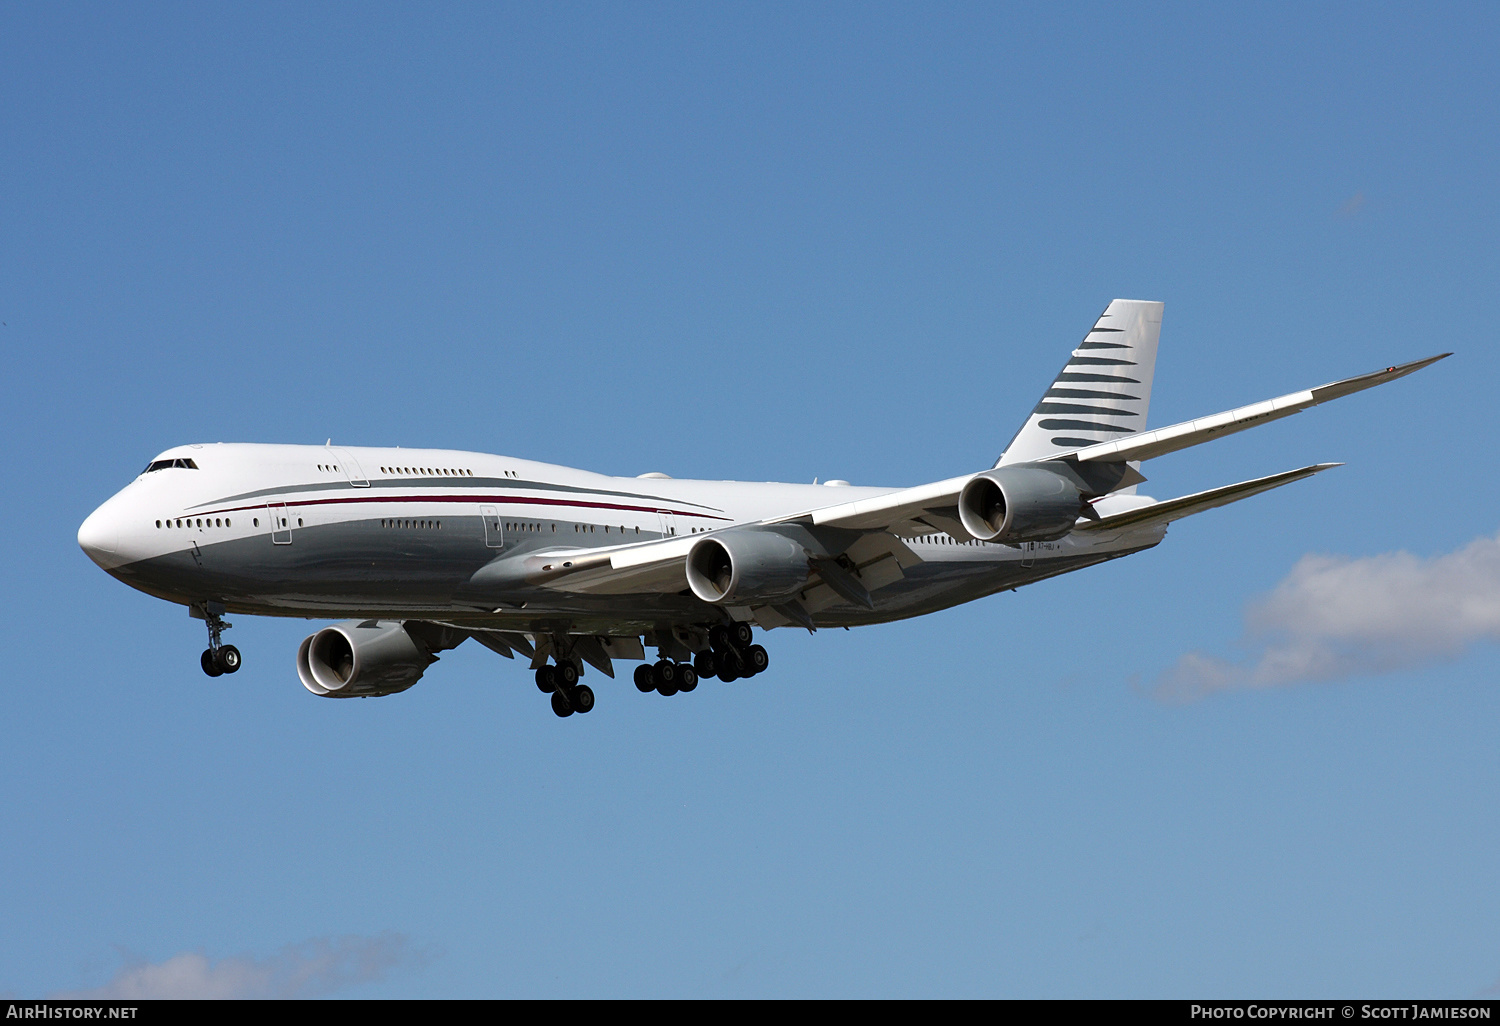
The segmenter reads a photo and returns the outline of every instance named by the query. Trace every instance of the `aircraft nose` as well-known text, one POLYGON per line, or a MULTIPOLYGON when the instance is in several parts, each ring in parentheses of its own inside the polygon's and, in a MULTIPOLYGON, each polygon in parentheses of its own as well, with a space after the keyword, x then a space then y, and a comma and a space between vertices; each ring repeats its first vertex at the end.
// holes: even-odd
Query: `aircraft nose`
POLYGON ((117 520, 111 515, 107 503, 89 515, 80 527, 77 536, 80 547, 95 563, 106 569, 118 563, 115 554, 119 548, 120 533, 117 520))

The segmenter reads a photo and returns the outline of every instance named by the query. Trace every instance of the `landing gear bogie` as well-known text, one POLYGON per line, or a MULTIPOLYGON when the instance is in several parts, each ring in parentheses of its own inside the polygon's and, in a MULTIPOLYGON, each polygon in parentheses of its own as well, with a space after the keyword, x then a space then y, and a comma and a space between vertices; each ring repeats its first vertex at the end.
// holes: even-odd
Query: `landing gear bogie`
POLYGON ((560 717, 566 717, 576 713, 585 715, 595 707, 595 695, 588 685, 577 685, 571 688, 558 687, 552 694, 551 703, 554 713, 560 717))
POLYGON ((656 664, 643 664, 635 671, 636 686, 643 692, 653 690, 664 696, 693 692, 703 676, 693 662, 676 662, 662 657, 656 664))

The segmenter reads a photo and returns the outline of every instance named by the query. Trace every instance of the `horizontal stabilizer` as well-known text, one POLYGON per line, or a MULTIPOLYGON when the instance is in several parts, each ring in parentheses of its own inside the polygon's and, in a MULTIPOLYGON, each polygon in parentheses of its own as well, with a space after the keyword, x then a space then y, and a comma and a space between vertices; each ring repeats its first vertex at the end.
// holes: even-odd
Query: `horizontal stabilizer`
POLYGON ((1145 460, 1170 453, 1291 415, 1330 400, 1404 377, 1452 354, 1444 354, 1331 383, 1195 420, 1136 434, 1118 441, 1097 444, 1053 457, 1081 462, 1117 462, 1145 460))
POLYGON ((1276 474, 1149 505, 1078 525, 1074 532, 1094 532, 1116 530, 1168 523, 1210 509, 1226 505, 1295 481, 1301 480, 1341 464, 1325 463, 1276 474))

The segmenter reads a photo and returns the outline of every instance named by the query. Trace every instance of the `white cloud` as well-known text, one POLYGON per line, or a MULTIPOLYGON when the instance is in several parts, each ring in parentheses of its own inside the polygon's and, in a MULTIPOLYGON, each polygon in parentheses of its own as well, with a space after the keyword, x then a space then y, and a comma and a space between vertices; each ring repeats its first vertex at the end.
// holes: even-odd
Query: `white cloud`
POLYGON ((1249 659, 1236 663, 1199 652, 1188 653, 1156 680, 1150 690, 1161 699, 1183 701, 1231 688, 1255 688, 1389 672, 1431 661, 1456 658, 1475 642, 1500 639, 1500 537, 1483 537, 1454 552, 1423 559, 1403 551, 1362 558, 1305 555, 1273 592, 1252 604, 1246 613, 1246 642, 1252 651, 1249 659))
POLYGON ((58 998, 131 1000, 182 999, 304 998, 320 996, 345 987, 382 979, 395 969, 418 968, 429 960, 427 953, 413 948, 405 936, 389 932, 370 938, 355 936, 315 939, 283 948, 279 953, 261 960, 244 954, 212 962, 201 952, 184 952, 159 963, 136 963, 124 965, 108 983, 97 989, 53 995, 58 998))

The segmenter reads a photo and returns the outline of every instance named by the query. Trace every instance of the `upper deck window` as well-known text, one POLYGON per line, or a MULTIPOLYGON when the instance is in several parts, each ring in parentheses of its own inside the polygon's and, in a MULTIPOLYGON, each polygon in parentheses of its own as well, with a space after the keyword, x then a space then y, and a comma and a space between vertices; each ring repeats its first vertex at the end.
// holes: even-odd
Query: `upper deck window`
POLYGON ((168 459, 157 460, 150 463, 143 473, 148 473, 171 468, 190 469, 194 470, 199 469, 194 461, 189 458, 168 459))

